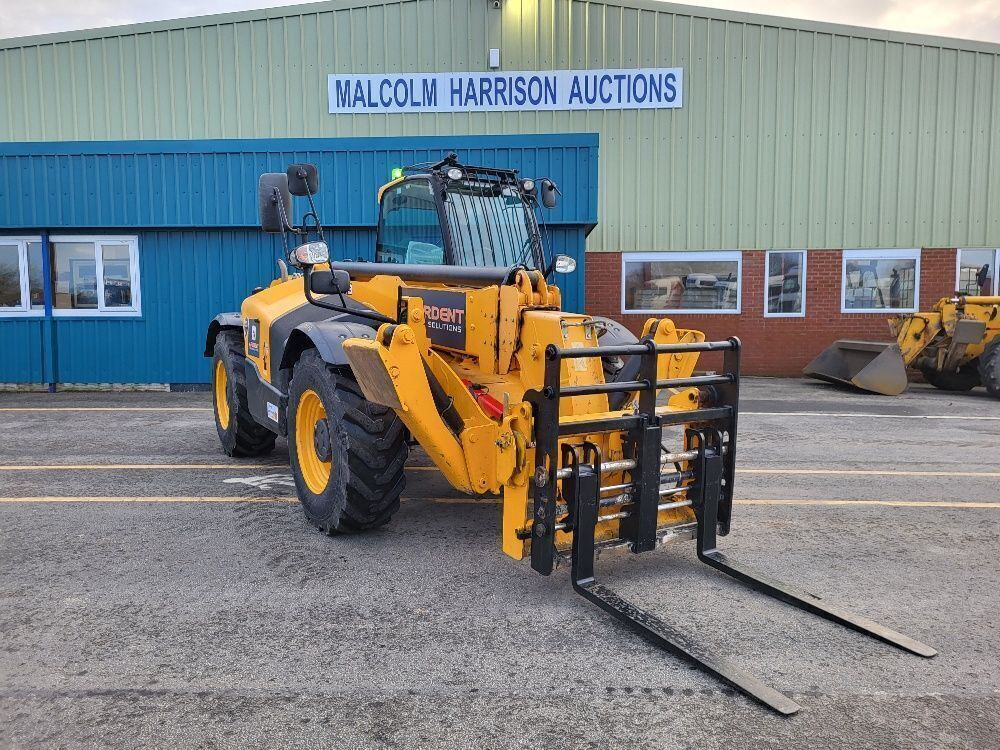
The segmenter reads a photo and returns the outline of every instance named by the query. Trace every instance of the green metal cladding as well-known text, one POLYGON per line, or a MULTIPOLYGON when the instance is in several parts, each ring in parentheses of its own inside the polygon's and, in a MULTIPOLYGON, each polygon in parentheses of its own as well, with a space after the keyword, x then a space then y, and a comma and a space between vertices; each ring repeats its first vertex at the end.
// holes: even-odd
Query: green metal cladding
POLYGON ((0 141, 175 139, 596 132, 600 134, 599 224, 587 240, 590 251, 742 248, 1000 246, 1000 46, 674 5, 647 0, 501 0, 500 10, 486 0, 409 0, 360 3, 342 1, 0 42, 0 141), (469 71, 486 70, 488 48, 499 47, 504 70, 655 67, 684 67, 683 109, 632 111, 328 115, 325 78, 329 73, 469 71))

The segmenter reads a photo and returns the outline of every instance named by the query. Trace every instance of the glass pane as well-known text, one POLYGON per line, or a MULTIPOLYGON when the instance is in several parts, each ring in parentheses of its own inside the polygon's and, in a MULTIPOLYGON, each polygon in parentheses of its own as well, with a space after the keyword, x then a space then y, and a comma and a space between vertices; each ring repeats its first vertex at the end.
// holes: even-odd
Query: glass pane
POLYGON ((21 283, 19 257, 19 248, 17 244, 0 244, 0 308, 20 308, 22 304, 21 283))
POLYGON ((853 310, 902 309, 913 309, 916 281, 916 260, 912 258, 904 259, 871 259, 851 259, 846 262, 845 285, 844 293, 845 309, 853 310))
POLYGON ((457 264, 469 266, 505 266, 523 264, 531 268, 535 266, 534 252, 535 248, 534 220, 532 210, 513 187, 486 181, 450 182, 445 195, 445 210, 457 264))
POLYGON ((391 263, 434 263, 439 264, 444 262, 444 246, 438 216, 429 182, 418 180, 401 185, 384 195, 377 234, 376 262, 391 263))
POLYGON ((44 310, 43 266, 42 247, 40 242, 30 242, 27 247, 30 304, 32 310, 44 310))
POLYGON ((803 252, 773 252, 768 255, 767 312, 773 314, 801 313, 803 308, 802 304, 804 293, 802 274, 803 252))
POLYGON ((97 309, 98 295, 95 248, 92 243, 53 243, 51 247, 52 265, 54 280, 54 294, 53 305, 55 309, 97 309))
POLYGON ((115 244, 111 245, 102 245, 102 254, 104 281, 105 307, 132 307, 132 301, 130 258, 129 247, 126 245, 115 244))
POLYGON ((638 310, 736 310, 739 290, 739 265, 737 260, 688 260, 639 261, 626 261, 624 269, 625 281, 625 309, 638 310))
POLYGON ((993 249, 961 249, 959 253, 959 267, 957 291, 962 294, 975 295, 990 295, 994 294, 995 264, 995 253, 993 249))

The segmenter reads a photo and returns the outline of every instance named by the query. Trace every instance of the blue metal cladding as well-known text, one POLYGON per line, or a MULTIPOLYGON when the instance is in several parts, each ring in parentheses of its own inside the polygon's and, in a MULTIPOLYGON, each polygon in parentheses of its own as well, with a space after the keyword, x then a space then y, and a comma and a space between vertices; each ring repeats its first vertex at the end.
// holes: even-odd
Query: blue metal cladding
POLYGON ((0 144, 0 234, 138 234, 142 316, 135 318, 0 318, 0 382, 119 383, 205 383, 210 369, 202 355, 207 324, 217 312, 235 310, 254 287, 268 284, 276 273, 275 261, 283 255, 279 239, 257 230, 256 181, 262 171, 281 171, 294 161, 315 161, 321 169, 320 211, 334 259, 373 259, 377 188, 388 180, 392 167, 437 159, 451 149, 469 163, 514 167, 526 175, 553 177, 564 192, 559 208, 545 213, 552 251, 576 257, 579 271, 556 279, 563 292, 565 310, 583 310, 585 233, 596 223, 597 152, 595 135, 341 139, 328 141, 244 141, 0 144))
POLYGON ((546 218, 552 224, 597 224, 597 135, 575 134, 517 136, 439 136, 406 138, 300 139, 30 143, 0 143, 0 227, 151 228, 248 227, 257 225, 256 184, 261 172, 284 171, 289 163, 308 161, 319 165, 322 184, 317 204, 325 225, 344 227, 373 226, 377 220, 376 190, 390 179, 391 168, 437 160, 453 149, 465 163, 515 168, 524 176, 552 177, 564 192, 559 205, 546 218))

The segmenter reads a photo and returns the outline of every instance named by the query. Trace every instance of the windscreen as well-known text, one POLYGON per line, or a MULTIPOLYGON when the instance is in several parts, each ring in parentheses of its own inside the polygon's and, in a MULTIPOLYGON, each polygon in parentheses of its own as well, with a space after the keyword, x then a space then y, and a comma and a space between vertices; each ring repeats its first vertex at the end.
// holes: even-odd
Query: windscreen
POLYGON ((515 186, 498 181, 476 180, 449 183, 445 193, 445 213, 453 244, 456 264, 470 266, 506 266, 522 264, 530 268, 536 268, 536 256, 540 251, 533 213, 515 186))

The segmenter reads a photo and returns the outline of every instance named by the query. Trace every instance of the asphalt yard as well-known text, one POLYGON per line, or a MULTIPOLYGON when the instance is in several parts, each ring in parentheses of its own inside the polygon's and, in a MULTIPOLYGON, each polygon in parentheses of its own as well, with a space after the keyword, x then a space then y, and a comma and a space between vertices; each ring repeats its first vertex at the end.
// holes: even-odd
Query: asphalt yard
POLYGON ((308 525, 295 501, 283 440, 266 460, 229 460, 218 447, 208 393, 0 394, 0 748, 623 748, 642 747, 717 748, 991 748, 1000 746, 1000 557, 1000 403, 979 392, 952 395, 919 385, 897 398, 853 394, 816 382, 744 379, 733 531, 721 544, 730 555, 936 647, 938 657, 922 659, 757 594, 696 561, 692 542, 675 542, 647 555, 607 554, 597 562, 601 580, 805 706, 798 715, 781 718, 637 637, 572 592, 565 567, 546 579, 499 552, 499 503, 466 498, 449 489, 418 450, 412 457, 402 509, 387 528, 364 536, 327 538, 308 525))

